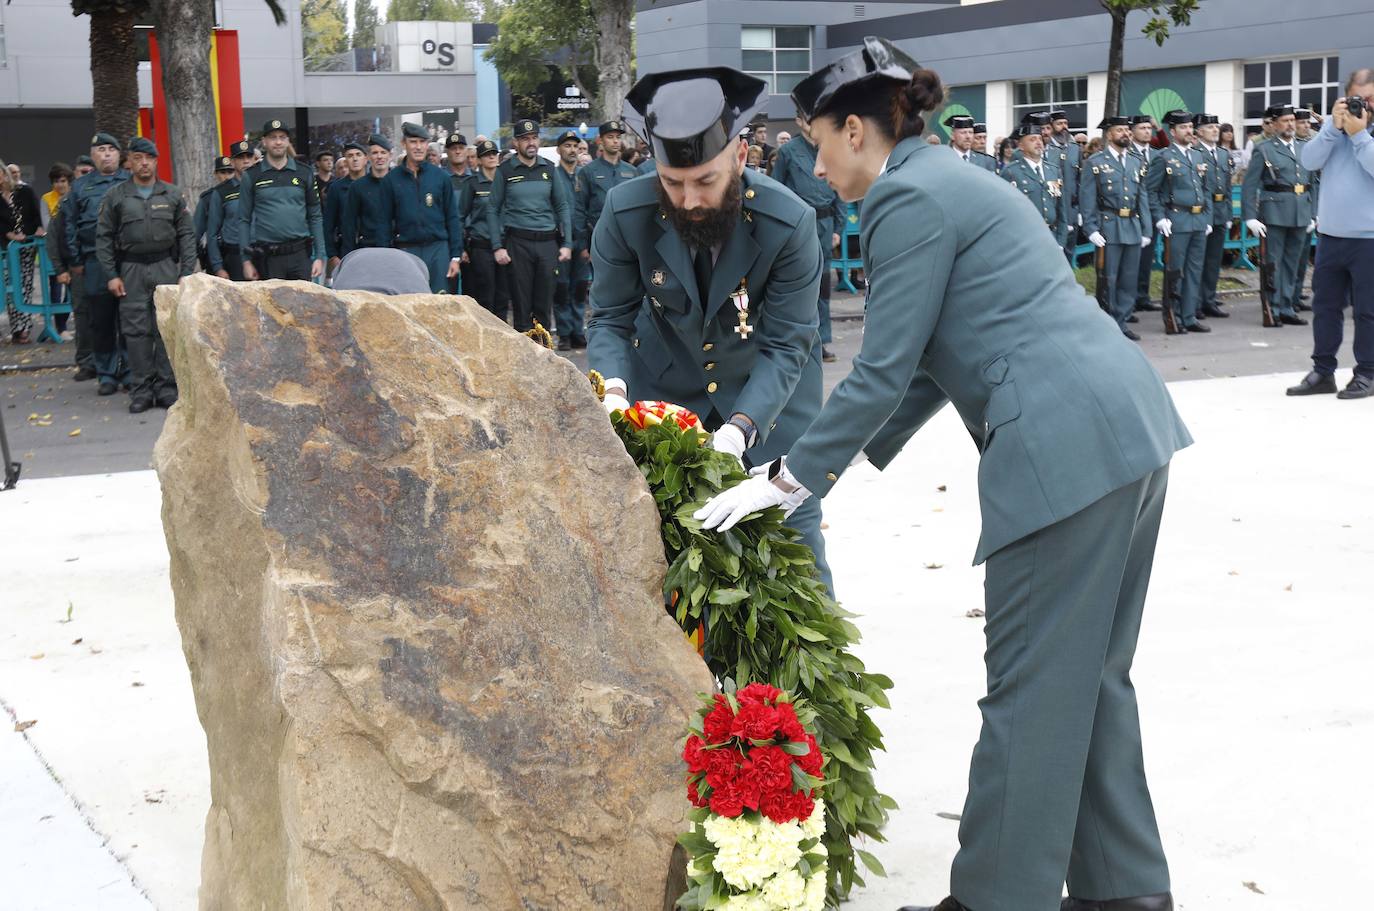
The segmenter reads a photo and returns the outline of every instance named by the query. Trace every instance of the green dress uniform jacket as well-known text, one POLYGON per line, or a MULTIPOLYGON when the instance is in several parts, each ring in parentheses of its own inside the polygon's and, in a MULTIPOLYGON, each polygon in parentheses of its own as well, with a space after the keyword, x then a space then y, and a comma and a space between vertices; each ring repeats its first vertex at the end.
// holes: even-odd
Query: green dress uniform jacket
POLYGON ((393 224, 391 194, 385 183, 386 177, 377 178, 370 171, 353 184, 345 204, 342 222, 341 251, 343 255, 361 247, 391 247, 393 239, 393 224))
POLYGON ((865 198, 861 238, 869 296, 863 347, 850 374, 834 391, 824 413, 789 451, 788 468, 814 494, 825 495, 861 450, 880 469, 889 464, 909 438, 947 402, 952 402, 981 452, 979 487, 983 528, 975 562, 1166 465, 1191 440, 1159 376, 1139 348, 1125 338, 1082 291, 1051 238, 1035 228, 1044 216, 1012 202, 1020 193, 914 138, 900 142, 865 198))
MULTIPOLYGON (((266 159, 255 164, 244 173, 240 194, 240 236, 246 247, 262 244, 279 244, 306 238, 311 240, 311 259, 324 259, 326 247, 323 228, 323 219, 312 172, 289 157, 281 169, 273 168, 266 159)), ((246 248, 242 253, 244 261, 250 261, 246 248)))
POLYGON ((1275 138, 1255 145, 1243 182, 1242 201, 1243 218, 1257 219, 1269 227, 1301 227, 1305 231, 1316 214, 1315 195, 1311 192, 1315 174, 1302 166, 1299 159, 1301 146, 1296 140, 1291 147, 1275 138))
POLYGON ((198 250, 198 254, 202 267, 209 267, 207 230, 208 226, 208 199, 218 184, 203 190, 198 198, 197 205, 192 215, 193 231, 198 250))
POLYGON ((832 249, 832 235, 842 230, 845 216, 845 208, 838 195, 827 183, 815 177, 816 148, 800 135, 791 139, 778 150, 772 173, 773 178, 792 191, 815 211, 817 234, 824 254, 832 249))
POLYGON ((574 189, 573 231, 581 249, 588 249, 591 236, 604 208, 606 197, 613 188, 638 176, 640 172, 622 158, 614 165, 602 158, 597 158, 580 169, 574 189))
POLYGON ((1211 196, 1204 182, 1206 169, 1195 163, 1188 150, 1174 144, 1158 152, 1147 170, 1147 185, 1150 196, 1152 215, 1156 221, 1166 218, 1170 220, 1172 234, 1201 232, 1211 225, 1211 196))
POLYGON ((560 245, 571 247, 573 242, 572 219, 572 201, 566 188, 554 172, 557 166, 539 156, 532 165, 524 165, 516 155, 502 163, 495 172, 487 211, 488 233, 499 250, 504 245, 506 229, 512 228, 535 232, 559 232, 560 245))
POLYGON ((1082 149, 1071 139, 1062 145, 1052 140, 1045 143, 1044 158, 1056 163, 1060 170, 1071 209, 1071 214, 1077 215, 1076 204, 1079 192, 1079 182, 1081 175, 1082 149))
POLYGON ((1013 184, 1040 215, 1062 247, 1068 228, 1069 207, 1063 178, 1056 164, 1048 159, 1041 159, 1042 172, 1038 172, 1025 157, 1013 159, 1001 172, 1002 179, 1013 184))
POLYGON ((1232 189, 1233 171, 1229 151, 1216 145, 1211 150, 1200 142, 1189 148, 1189 155, 1195 165, 1205 169, 1202 173, 1204 189, 1210 201, 1211 213, 1211 224, 1216 228, 1224 228, 1233 220, 1232 189))
MULTIPOLYGON (((225 181, 214 188, 205 205, 207 212, 207 254, 211 270, 216 272, 226 268, 222 246, 241 247, 240 238, 241 220, 239 216, 239 204, 241 196, 241 183, 238 176, 225 181)), ((235 255, 240 255, 237 249, 235 255)))
POLYGON ((1080 182, 1079 197, 1085 235, 1100 232, 1108 244, 1139 245, 1141 238, 1150 236, 1148 193, 1144 184, 1145 167, 1136 156, 1127 153, 1124 157, 1124 164, 1108 151, 1104 150, 1090 157, 1084 167, 1080 182))
POLYGON ((657 167, 656 160, 651 157, 641 162, 637 168, 637 172, 642 175, 657 172, 657 167))
POLYGON ((997 174, 997 166, 996 159, 992 156, 975 149, 970 152, 966 161, 991 173, 997 174))

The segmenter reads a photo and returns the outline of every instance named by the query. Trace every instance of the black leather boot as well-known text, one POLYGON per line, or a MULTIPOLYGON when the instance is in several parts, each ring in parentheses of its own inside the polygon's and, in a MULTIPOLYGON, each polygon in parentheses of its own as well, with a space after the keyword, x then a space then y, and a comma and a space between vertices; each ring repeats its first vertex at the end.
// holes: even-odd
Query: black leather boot
POLYGON ((1060 911, 1173 911, 1174 906, 1170 892, 1156 894, 1138 897, 1101 900, 1084 900, 1071 897, 1063 899, 1060 911))
POLYGON ((898 911, 972 911, 951 896, 947 898, 935 906, 905 906, 898 911))

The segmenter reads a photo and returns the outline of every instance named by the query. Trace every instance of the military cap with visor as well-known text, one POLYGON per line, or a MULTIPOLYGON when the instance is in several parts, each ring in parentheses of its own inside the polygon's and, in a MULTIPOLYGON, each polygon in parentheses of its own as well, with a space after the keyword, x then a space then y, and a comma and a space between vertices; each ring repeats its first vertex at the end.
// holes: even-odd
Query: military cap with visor
POLYGON ((249 156, 253 155, 253 149, 251 143, 246 140, 241 140, 230 145, 229 150, 230 157, 235 157, 247 155, 249 156))
POLYGON ((707 162, 735 143, 767 99, 768 85, 766 81, 727 67, 708 67, 653 73, 640 78, 625 99, 624 122, 647 141, 656 160, 667 167, 690 168, 707 162))
POLYGON ((579 135, 574 131, 570 130, 566 130, 558 136, 554 144, 559 145, 570 141, 575 143, 581 141, 579 135))
POLYGON ((476 152, 479 158, 491 154, 499 154, 499 148, 495 142, 491 140, 481 140, 475 145, 476 152))
POLYGON ((102 131, 93 135, 89 144, 93 148, 103 145, 108 145, 112 146, 116 149, 122 151, 123 147, 117 138, 112 134, 102 131))
POLYGON ((827 105, 842 88, 852 85, 872 85, 883 81, 907 84, 920 66, 915 60, 886 39, 867 35, 861 48, 843 56, 800 82, 790 94, 799 114, 804 120, 809 121, 825 111, 827 105))
POLYGON ((216 156, 213 160, 213 170, 217 172, 231 171, 235 170, 233 163, 232 158, 228 156, 216 156))
POLYGON ((363 144, 357 141, 350 141, 345 143, 342 150, 345 153, 350 150, 356 150, 366 155, 367 150, 363 144))
POLYGON ((601 124, 598 129, 599 135, 622 134, 625 132, 625 125, 619 120, 610 120, 601 124))
POLYGON ((94 167, 94 162, 90 155, 86 154, 82 154, 77 157, 76 162, 76 166, 87 166, 94 167))
POLYGON ((368 147, 377 146, 389 152, 392 150, 392 144, 383 134, 375 133, 368 136, 367 143, 368 147))
POLYGON ((529 119, 524 119, 515 122, 512 128, 513 138, 519 138, 528 135, 539 133, 540 128, 538 123, 529 119))
POLYGON ((462 134, 456 132, 448 135, 445 144, 445 148, 458 145, 467 146, 468 144, 466 137, 462 134))
POLYGON ((276 119, 270 119, 264 125, 262 131, 264 137, 273 132, 279 131, 285 133, 290 137, 290 131, 283 121, 276 119))
POLYGON ((156 157, 158 156, 158 151, 156 145, 150 140, 144 137, 135 137, 130 141, 128 151, 131 153, 141 153, 156 157))

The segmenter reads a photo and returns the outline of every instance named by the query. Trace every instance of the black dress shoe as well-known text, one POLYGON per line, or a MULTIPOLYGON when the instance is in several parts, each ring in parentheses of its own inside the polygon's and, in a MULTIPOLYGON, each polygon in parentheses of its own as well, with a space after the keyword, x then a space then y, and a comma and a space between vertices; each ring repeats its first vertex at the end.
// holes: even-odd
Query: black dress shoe
POLYGON ((572 340, 572 348, 578 350, 587 348, 588 344, 585 337, 574 337, 572 340))
POLYGON ((1140 342, 1140 336, 1131 329, 1123 329, 1122 332, 1123 336, 1133 341, 1140 342))
POLYGON ((1101 900, 1083 900, 1070 897, 1062 900, 1060 911, 1173 911, 1172 895, 1168 892, 1138 897, 1101 900))
POLYGON ((898 911, 971 911, 952 896, 948 897, 936 906, 904 906, 898 911))
POLYGON ((1295 305, 1295 310, 1302 312, 1310 312, 1313 308, 1308 304, 1301 301, 1295 305))
POLYGON ((1287 325, 1302 326, 1308 325, 1308 321, 1294 314, 1281 314, 1279 318, 1282 323, 1287 325))
POLYGON ((1138 323, 1140 318, 1133 313, 1125 319, 1127 323, 1138 323))
POLYGON ((1345 400, 1366 398, 1374 394, 1374 377, 1362 376, 1356 373, 1347 386, 1337 394, 1337 398, 1345 400))
POLYGON ((117 390, 116 384, 109 382, 103 382, 98 385, 97 394, 100 396, 109 396, 114 394, 117 390))
POLYGON ((826 363, 832 363, 837 361, 837 357, 829 347, 822 346, 822 361, 826 363))
POLYGON ((151 409, 154 405, 153 399, 140 397, 132 400, 128 407, 129 413, 134 414, 138 414, 143 413, 151 409))
POLYGON ((1185 327, 1186 331, 1197 333, 1210 333, 1212 330, 1207 326, 1203 325, 1200 323, 1195 323, 1185 327))
POLYGON ((572 350, 572 344, 571 340, 565 337, 560 337, 557 344, 557 351, 568 351, 572 350))
POLYGON ((1145 311, 1144 312, 1158 311, 1162 309, 1160 305, 1156 305, 1152 302, 1146 302, 1144 303, 1137 303, 1134 308, 1137 312, 1145 311))
POLYGON ((1199 316, 1204 315, 1208 317, 1221 318, 1229 318, 1230 314, 1226 312, 1218 307, 1207 307, 1200 311, 1199 316))
POLYGON ((1286 394, 1290 396, 1302 396, 1318 394, 1333 394, 1337 392, 1334 376, 1313 370, 1308 373, 1299 384, 1288 388, 1286 394))
POLYGON ((157 394, 155 398, 155 403, 157 407, 167 409, 176 403, 179 397, 177 390, 165 390, 157 394))
POLYGON ((91 380, 97 377, 97 373, 93 368, 82 366, 77 369, 72 378, 76 382, 82 382, 91 380))
POLYGON ((1196 319, 1201 320, 1207 319, 1207 315, 1204 311, 1200 310, 1195 313, 1196 319))

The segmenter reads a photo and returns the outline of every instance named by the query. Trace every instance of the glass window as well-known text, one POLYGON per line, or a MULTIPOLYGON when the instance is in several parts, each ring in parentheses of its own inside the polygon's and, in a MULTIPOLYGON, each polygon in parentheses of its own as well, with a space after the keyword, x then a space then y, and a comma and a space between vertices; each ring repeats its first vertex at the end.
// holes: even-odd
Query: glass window
POLYGON ((1312 58, 1299 61, 1299 75, 1300 83, 1305 85, 1320 84, 1325 81, 1324 77, 1325 61, 1319 58, 1312 58))
POLYGON ((1299 90, 1298 103, 1300 107, 1311 109, 1315 108, 1320 110, 1323 102, 1323 89, 1319 87, 1306 87, 1299 90))
POLYGON ((1339 58, 1323 56, 1245 63, 1244 123, 1245 127, 1258 127, 1267 107, 1276 103, 1318 109, 1320 114, 1329 111, 1340 91, 1339 58))
POLYGON ((1327 82, 1338 82, 1340 78, 1339 71, 1339 57, 1332 56, 1327 58, 1327 82))
POLYGON ((1271 87, 1275 86, 1292 85, 1292 79, 1293 61, 1289 60, 1283 61, 1272 61, 1270 65, 1269 84, 1271 87))
POLYGON ((804 26, 769 27, 759 26, 746 26, 741 29, 741 66, 744 71, 768 82, 770 94, 786 94, 811 72, 811 28, 804 26))
POLYGON ((1266 83, 1266 69, 1265 65, 1261 63, 1255 64, 1246 64, 1244 70, 1244 76, 1245 88, 1256 88, 1263 87, 1266 83))
POLYGON ((1013 119, 1018 125, 1023 116, 1028 113, 1053 109, 1063 109, 1068 116, 1071 130, 1087 129, 1087 77, 1070 77, 1050 79, 1028 80, 1013 83, 1013 119))

